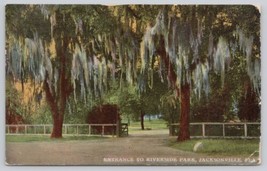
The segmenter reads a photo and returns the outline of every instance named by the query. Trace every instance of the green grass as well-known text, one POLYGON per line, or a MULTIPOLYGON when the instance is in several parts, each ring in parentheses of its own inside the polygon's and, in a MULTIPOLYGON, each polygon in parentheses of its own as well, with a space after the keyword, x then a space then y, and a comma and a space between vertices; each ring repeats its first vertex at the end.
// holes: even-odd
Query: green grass
POLYGON ((6 135, 6 142, 33 142, 37 141, 38 142, 54 142, 69 141, 84 140, 88 140, 103 139, 108 137, 92 136, 66 136, 61 139, 51 139, 49 135, 6 135))
MULTIPOLYGON (((167 126, 167 125, 166 121, 162 120, 163 119, 160 119, 156 120, 150 120, 152 121, 146 120, 144 122, 144 127, 147 128, 151 128, 152 130, 163 129, 168 129, 167 126)), ((131 131, 132 130, 140 129, 139 130, 141 129, 141 125, 140 121, 136 122, 131 122, 129 126, 129 130, 131 131)))
MULTIPOLYGON (((181 150, 186 151, 191 151, 192 153, 194 145, 198 142, 202 142, 203 144, 203 149, 198 151, 197 153, 202 153, 214 156, 240 156, 247 157, 251 154, 256 151, 259 151, 259 139, 248 140, 240 139, 234 139, 236 140, 228 139, 201 139, 196 140, 191 140, 183 142, 176 142, 175 140, 171 140, 169 144, 170 147, 181 150)), ((258 156, 258 153, 254 154, 258 156)))

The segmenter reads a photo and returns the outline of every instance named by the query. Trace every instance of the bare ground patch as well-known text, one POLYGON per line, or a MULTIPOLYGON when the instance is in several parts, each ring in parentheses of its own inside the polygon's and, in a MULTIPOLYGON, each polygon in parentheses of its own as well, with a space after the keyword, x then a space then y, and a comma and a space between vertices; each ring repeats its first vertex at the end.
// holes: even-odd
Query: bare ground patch
POLYGON ((135 134, 128 137, 120 138, 112 138, 96 140, 82 141, 49 142, 8 142, 6 145, 6 162, 9 164, 14 165, 127 165, 166 164, 175 165, 174 161, 166 161, 173 158, 191 156, 192 153, 176 150, 167 146, 169 136, 159 134, 155 135, 151 135, 152 132, 147 131, 140 134, 135 134), (165 161, 135 161, 140 158, 146 159, 149 158, 164 158, 165 161), (133 158, 133 162, 129 160, 133 158))

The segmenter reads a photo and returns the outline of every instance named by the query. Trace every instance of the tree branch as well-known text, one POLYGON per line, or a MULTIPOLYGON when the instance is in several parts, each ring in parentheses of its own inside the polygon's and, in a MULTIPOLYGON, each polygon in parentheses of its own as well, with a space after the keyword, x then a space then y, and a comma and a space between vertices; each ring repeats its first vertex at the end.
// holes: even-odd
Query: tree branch
POLYGON ((160 36, 159 46, 158 47, 156 51, 156 53, 160 55, 163 60, 168 72, 167 76, 170 82, 171 82, 171 86, 175 89, 177 94, 176 95, 178 98, 179 94, 179 88, 176 84, 177 78, 177 76, 173 67, 172 63, 170 61, 168 54, 166 53, 164 40, 163 36, 160 36))

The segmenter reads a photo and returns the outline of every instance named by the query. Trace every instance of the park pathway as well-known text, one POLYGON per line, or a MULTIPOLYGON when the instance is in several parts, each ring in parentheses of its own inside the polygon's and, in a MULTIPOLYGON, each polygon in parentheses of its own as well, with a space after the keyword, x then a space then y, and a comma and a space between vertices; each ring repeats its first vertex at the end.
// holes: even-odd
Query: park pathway
POLYGON ((7 164, 24 165, 175 165, 184 163, 177 160, 181 157, 189 157, 195 154, 177 150, 169 147, 167 145, 169 141, 168 130, 151 130, 147 131, 143 131, 132 133, 128 137, 118 138, 112 138, 91 140, 71 141, 39 142, 8 142, 6 145, 6 160, 7 164))
POLYGON ((198 162, 202 158, 206 158, 207 156, 195 153, 177 150, 168 146, 169 139, 175 139, 168 136, 168 130, 151 130, 149 131, 134 132, 127 137, 119 138, 111 138, 91 140, 70 141, 30 142, 10 142, 6 144, 6 160, 7 164, 16 165, 198 165, 209 164, 214 165, 218 164, 221 165, 228 164, 232 165, 235 163, 220 162, 216 163, 202 162, 198 162))

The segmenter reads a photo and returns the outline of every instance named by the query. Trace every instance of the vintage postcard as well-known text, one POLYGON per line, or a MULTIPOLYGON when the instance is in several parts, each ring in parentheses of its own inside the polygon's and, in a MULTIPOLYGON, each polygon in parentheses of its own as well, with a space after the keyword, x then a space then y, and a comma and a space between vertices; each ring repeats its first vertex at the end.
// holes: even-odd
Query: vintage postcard
POLYGON ((70 5, 10 4, 5 6, 6 64, 6 165, 13 165, 144 165, 161 165, 165 166, 178 165, 261 165, 261 76, 260 7, 252 5, 130 5, 70 5))

